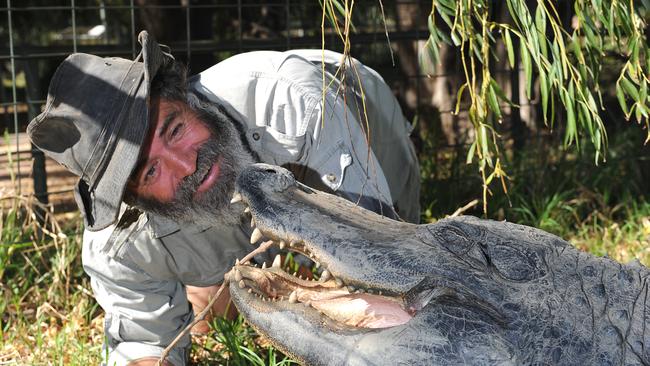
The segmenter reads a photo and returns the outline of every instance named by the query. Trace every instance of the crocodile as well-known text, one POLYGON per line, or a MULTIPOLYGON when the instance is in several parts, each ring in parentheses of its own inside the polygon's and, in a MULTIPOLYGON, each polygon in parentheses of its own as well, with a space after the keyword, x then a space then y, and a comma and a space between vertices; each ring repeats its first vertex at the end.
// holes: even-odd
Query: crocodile
POLYGON ((248 323, 279 349, 305 365, 577 365, 650 365, 650 299, 648 294, 649 270, 637 261, 623 264, 577 250, 560 238, 532 227, 465 216, 444 219, 432 224, 418 225, 388 219, 331 194, 314 190, 296 181, 290 172, 280 167, 258 164, 248 167, 238 178, 233 200, 251 214, 254 227, 251 242, 263 240, 279 253, 270 264, 237 263, 226 277, 233 302, 248 323), (310 258, 315 269, 313 277, 288 273, 283 263, 284 253, 298 253, 310 258))

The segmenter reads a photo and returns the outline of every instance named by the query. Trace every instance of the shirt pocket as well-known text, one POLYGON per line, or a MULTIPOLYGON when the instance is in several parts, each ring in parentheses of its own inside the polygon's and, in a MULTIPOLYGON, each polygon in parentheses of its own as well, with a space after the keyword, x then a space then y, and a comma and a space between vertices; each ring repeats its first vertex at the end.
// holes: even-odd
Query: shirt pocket
MULTIPOLYGON (((373 178, 373 169, 371 165, 369 173, 365 171, 366 161, 360 161, 350 148, 341 141, 319 158, 314 159, 317 177, 311 176, 306 184, 317 189, 332 192, 341 197, 364 208, 394 219, 396 216, 390 203, 389 192, 385 189, 386 194, 382 195, 378 180, 373 178)), ((376 166, 377 172, 384 179, 379 166, 376 166)))
POLYGON ((260 145, 261 154, 260 158, 265 162, 280 166, 289 163, 299 163, 304 159, 310 140, 306 134, 298 136, 286 134, 268 126, 257 132, 261 134, 260 145))
POLYGON ((316 172, 319 180, 318 185, 322 185, 335 192, 345 195, 345 192, 355 193, 360 191, 364 176, 359 165, 355 161, 348 147, 340 142, 333 147, 327 150, 323 155, 316 158, 313 167, 318 170, 316 172))

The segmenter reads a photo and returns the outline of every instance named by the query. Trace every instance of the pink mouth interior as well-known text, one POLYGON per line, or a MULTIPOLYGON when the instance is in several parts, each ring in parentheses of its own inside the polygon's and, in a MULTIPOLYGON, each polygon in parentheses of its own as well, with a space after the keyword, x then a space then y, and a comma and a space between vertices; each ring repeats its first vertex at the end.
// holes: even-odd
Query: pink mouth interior
POLYGON ((201 183, 197 189, 196 194, 199 194, 209 189, 218 179, 218 177, 220 172, 220 168, 221 158, 212 165, 204 177, 201 183))
POLYGON ((402 298, 362 292, 351 292, 345 287, 340 287, 333 278, 325 282, 296 278, 277 268, 263 269, 247 266, 238 266, 236 271, 247 280, 242 283, 244 287, 249 286, 255 289, 257 294, 274 301, 288 301, 302 304, 309 306, 339 323, 354 327, 365 328, 383 328, 396 326, 406 323, 412 318, 411 314, 404 309, 404 303, 402 298))
POLYGON ((305 303, 309 301, 311 306, 331 318, 339 322, 353 327, 370 328, 382 328, 391 327, 403 324, 409 321, 413 317, 404 310, 398 302, 389 297, 364 293, 350 293, 346 290, 341 290, 340 296, 326 296, 319 296, 318 292, 300 289, 297 292, 299 302, 305 303))

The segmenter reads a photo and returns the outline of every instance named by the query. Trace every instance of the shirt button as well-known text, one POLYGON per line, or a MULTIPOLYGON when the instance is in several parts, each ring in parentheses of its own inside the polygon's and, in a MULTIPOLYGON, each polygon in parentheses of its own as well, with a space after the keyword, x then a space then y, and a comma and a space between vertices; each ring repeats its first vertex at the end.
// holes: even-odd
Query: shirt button
POLYGON ((258 141, 260 138, 260 134, 258 132, 254 132, 252 135, 253 139, 256 141, 258 141))
POLYGON ((337 178, 337 176, 333 174, 328 174, 326 177, 328 181, 333 183, 336 182, 337 178))

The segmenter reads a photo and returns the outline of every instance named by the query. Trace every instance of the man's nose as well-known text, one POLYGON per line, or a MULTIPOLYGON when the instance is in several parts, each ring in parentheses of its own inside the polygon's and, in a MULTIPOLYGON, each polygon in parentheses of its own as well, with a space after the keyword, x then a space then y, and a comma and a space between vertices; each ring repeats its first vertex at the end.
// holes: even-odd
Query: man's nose
POLYGON ((168 158, 169 163, 170 167, 173 171, 175 176, 180 180, 181 180, 194 173, 196 169, 197 152, 193 149, 187 149, 183 151, 174 151, 168 158))

